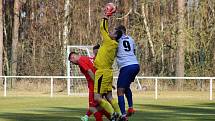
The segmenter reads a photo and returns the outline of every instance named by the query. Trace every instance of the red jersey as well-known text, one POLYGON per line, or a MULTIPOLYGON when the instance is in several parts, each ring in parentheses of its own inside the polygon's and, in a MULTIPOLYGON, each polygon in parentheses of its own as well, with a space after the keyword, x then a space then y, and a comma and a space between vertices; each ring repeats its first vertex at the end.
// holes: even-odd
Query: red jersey
POLYGON ((89 92, 93 92, 94 90, 94 80, 92 80, 90 76, 87 71, 88 71, 90 68, 95 75, 96 68, 95 70, 95 67, 93 65, 92 58, 85 56, 81 56, 78 61, 78 64, 82 73, 84 74, 87 80, 88 84, 89 92))

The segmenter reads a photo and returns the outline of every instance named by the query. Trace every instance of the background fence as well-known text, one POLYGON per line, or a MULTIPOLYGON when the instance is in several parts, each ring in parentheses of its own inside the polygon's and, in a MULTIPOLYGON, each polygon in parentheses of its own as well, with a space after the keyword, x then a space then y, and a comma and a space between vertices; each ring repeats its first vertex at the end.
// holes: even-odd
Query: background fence
MULTIPOLYGON (((70 76, 72 77, 64 76, 1 76, 1 84, 0 89, 3 95, 1 96, 14 95, 18 96, 23 95, 28 95, 33 96, 37 95, 41 96, 42 95, 46 96, 49 95, 52 97, 55 95, 81 96, 86 96, 88 92, 87 82, 84 76, 70 76)), ((135 95, 140 95, 144 94, 145 96, 148 95, 152 96, 156 99, 161 98, 168 96, 174 98, 181 98, 198 97, 203 99, 207 98, 211 100, 213 99, 213 81, 215 77, 140 77, 140 76, 135 79, 134 83, 132 83, 131 87, 135 95), (179 89, 176 88, 177 81, 185 81, 184 85, 179 89), (199 81, 202 82, 202 85, 192 85, 195 84, 199 84, 199 81)), ((114 77, 114 85, 116 85, 117 77, 114 77)))

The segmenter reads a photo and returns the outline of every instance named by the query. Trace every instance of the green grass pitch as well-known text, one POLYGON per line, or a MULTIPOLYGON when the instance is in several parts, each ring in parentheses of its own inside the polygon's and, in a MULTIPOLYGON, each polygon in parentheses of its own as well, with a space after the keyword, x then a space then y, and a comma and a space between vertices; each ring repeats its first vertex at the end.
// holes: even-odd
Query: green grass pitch
MULTIPOLYGON (((42 97, 25 97, 17 96, 19 97, 10 96, 8 97, 0 97, 0 121, 80 121, 80 116, 84 115, 86 110, 87 104, 87 98, 85 97, 42 97)), ((137 95, 134 99, 134 106, 137 111, 129 120, 130 121, 215 121, 215 102, 207 99, 196 99, 190 98, 186 99, 180 98, 170 98, 164 97, 157 100, 151 98, 137 97, 137 95)), ((94 117, 90 117, 90 121, 94 121, 94 117)), ((108 121, 105 119, 104 117, 104 121, 108 121)))

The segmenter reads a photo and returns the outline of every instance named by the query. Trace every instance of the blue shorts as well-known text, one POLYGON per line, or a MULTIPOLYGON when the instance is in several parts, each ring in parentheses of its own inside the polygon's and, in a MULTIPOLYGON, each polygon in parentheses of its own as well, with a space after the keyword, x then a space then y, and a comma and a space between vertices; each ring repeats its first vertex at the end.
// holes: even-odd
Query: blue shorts
POLYGON ((117 83, 117 88, 129 88, 131 83, 133 82, 136 76, 139 72, 140 68, 138 64, 133 64, 135 65, 129 65, 121 68, 120 71, 117 83))

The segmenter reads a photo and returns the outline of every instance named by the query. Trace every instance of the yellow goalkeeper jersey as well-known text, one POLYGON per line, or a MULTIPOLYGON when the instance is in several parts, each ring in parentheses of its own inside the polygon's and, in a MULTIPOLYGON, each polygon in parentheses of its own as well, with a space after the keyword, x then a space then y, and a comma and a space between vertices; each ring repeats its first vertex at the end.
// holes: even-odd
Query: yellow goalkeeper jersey
POLYGON ((112 67, 114 60, 114 59, 116 55, 116 51, 118 46, 118 42, 117 44, 116 40, 112 40, 109 35, 108 28, 108 20, 105 18, 103 18, 100 24, 100 30, 103 40, 103 41, 100 48, 99 49, 96 57, 94 63, 96 68, 99 69, 108 69, 112 68, 112 67))

